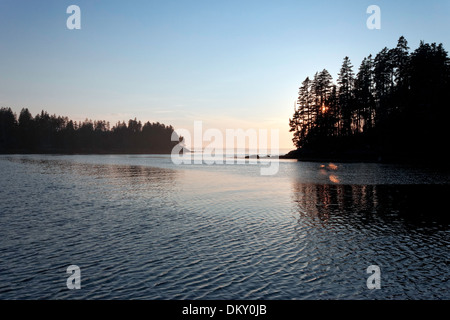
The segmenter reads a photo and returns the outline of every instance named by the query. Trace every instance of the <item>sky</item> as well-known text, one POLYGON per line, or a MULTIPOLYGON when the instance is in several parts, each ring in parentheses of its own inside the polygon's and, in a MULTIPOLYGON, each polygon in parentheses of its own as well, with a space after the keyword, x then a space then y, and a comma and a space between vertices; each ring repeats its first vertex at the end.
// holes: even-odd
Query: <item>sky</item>
POLYGON ((442 43, 446 49, 450 49, 450 1, 400 1, 356 0, 352 1, 248 0, 170 1, 60 0, 31 1, 13 0, 0 0, 0 107, 11 107, 17 114, 26 106, 34 116, 42 110, 76 120, 106 120, 112 123, 135 118, 142 121, 159 122, 192 131, 194 121, 202 121, 204 129, 260 129, 279 130, 279 148, 293 148, 288 122, 293 113, 299 86, 307 76, 313 77, 316 71, 327 69, 336 80, 343 58, 349 56, 356 72, 363 58, 370 54, 374 55, 385 47, 394 48, 399 37, 404 35, 412 50, 418 47, 420 41, 442 43), (65 22, 72 15, 65 12, 70 5, 78 5, 81 11, 81 30, 69 30, 65 22), (365 24, 370 15, 366 11, 370 5, 378 5, 381 10, 381 29, 369 30, 365 24))

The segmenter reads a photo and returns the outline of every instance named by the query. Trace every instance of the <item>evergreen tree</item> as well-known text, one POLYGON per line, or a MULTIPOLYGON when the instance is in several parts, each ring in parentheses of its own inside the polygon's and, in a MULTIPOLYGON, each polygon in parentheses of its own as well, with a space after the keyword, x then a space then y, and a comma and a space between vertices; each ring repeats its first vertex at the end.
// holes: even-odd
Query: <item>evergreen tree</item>
POLYGON ((450 89, 450 60, 447 53, 441 44, 421 42, 419 47, 410 54, 406 38, 400 37, 394 49, 383 48, 373 59, 371 55, 363 59, 355 77, 350 59, 345 57, 337 79, 337 85, 333 84, 331 76, 325 69, 321 73, 316 73, 312 81, 308 77, 302 84, 299 91, 299 97, 293 118, 289 120, 293 134, 295 147, 319 151, 323 153, 330 149, 334 152, 354 150, 369 150, 378 156, 408 159, 416 159, 428 157, 448 157, 444 144, 449 137, 447 122, 450 117, 450 109, 447 102, 450 89))
POLYGON ((374 86, 373 81, 373 60, 371 54, 363 60, 359 68, 358 74, 356 76, 354 93, 357 112, 357 127, 358 131, 366 131, 370 129, 373 125, 374 100, 373 91, 374 86))
POLYGON ((18 121, 10 108, 0 108, 0 153, 7 153, 128 153, 170 153, 176 142, 171 142, 171 137, 174 130, 172 126, 166 126, 158 122, 154 123, 147 122, 144 126, 136 119, 130 119, 127 126, 125 122, 120 122, 111 129, 109 123, 103 120, 93 121, 89 119, 78 123, 65 117, 50 115, 45 110, 33 117, 27 108, 21 110, 18 121))
POLYGON ((342 135, 350 135, 351 131, 352 115, 354 103, 353 89, 354 83, 354 76, 353 67, 350 61, 349 57, 345 56, 342 66, 338 75, 338 81, 339 102, 341 111, 342 123, 342 135))

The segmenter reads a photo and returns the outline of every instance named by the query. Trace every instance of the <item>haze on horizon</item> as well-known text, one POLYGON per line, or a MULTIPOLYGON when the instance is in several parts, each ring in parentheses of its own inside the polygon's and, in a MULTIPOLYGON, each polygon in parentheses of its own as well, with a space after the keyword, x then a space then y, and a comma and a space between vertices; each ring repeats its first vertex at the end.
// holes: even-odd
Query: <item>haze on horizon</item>
POLYGON ((326 68, 335 79, 345 56, 349 56, 356 72, 363 58, 379 51, 384 47, 393 47, 402 34, 407 40, 411 48, 416 48, 420 41, 443 43, 445 48, 450 47, 450 1, 314 1, 135 1, 131 4, 123 1, 38 1, 2 0, 0 4, 0 39, 2 46, 0 53, 0 107, 10 107, 17 113, 26 106, 34 116, 42 110, 76 120, 93 119, 114 122, 136 118, 142 121, 156 121, 179 128, 192 129, 195 120, 203 121, 205 128, 232 129, 280 129, 280 148, 293 148, 288 124, 302 79, 326 68), (70 30, 66 28, 67 7, 74 4, 81 8, 81 30, 70 30), (366 27, 367 7, 374 4, 381 8, 381 30, 370 30, 366 27))

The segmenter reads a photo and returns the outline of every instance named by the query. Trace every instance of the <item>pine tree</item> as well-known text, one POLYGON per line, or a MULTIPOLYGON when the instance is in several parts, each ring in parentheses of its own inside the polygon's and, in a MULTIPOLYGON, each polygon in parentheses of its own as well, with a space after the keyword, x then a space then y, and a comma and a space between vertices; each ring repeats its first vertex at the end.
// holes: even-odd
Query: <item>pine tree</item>
POLYGON ((373 111, 374 107, 373 86, 373 60, 371 55, 367 56, 369 57, 364 58, 359 68, 358 73, 355 80, 355 90, 354 88, 357 114, 357 125, 358 131, 365 131, 369 129, 373 126, 373 111), (360 123, 363 122, 363 125, 360 123))
POLYGON ((294 143, 299 148, 306 148, 322 153, 331 147, 334 152, 354 150, 370 150, 380 156, 402 157, 406 159, 423 158, 428 156, 448 158, 444 144, 450 137, 447 129, 450 112, 447 101, 450 90, 450 60, 447 53, 441 44, 421 42, 419 47, 410 54, 406 38, 400 37, 396 47, 392 49, 384 48, 374 58, 370 55, 361 62, 355 77, 349 57, 345 57, 337 79, 337 86, 333 84, 331 76, 325 69, 315 74, 312 81, 308 78, 303 82, 299 92, 299 96, 293 119, 290 119, 291 129, 294 133, 294 143))
POLYGON ((349 57, 345 56, 344 60, 338 76, 338 80, 337 80, 339 87, 339 103, 341 107, 342 127, 342 134, 347 135, 351 134, 351 121, 354 101, 353 100, 354 74, 352 69, 353 67, 350 61, 349 57))

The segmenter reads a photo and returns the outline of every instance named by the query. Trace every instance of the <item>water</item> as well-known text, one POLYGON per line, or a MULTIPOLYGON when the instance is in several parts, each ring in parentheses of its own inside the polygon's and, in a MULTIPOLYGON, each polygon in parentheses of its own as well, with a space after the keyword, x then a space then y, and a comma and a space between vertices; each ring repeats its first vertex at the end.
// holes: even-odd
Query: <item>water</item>
POLYGON ((449 299, 449 224, 448 213, 449 175, 435 170, 395 165, 307 163, 281 160, 279 172, 276 176, 260 176, 259 165, 173 165, 169 156, 76 156, 0 155, 0 299, 389 299, 449 299), (81 268, 81 290, 68 290, 66 268, 73 263, 81 268), (377 264, 381 270, 381 290, 368 290, 366 268, 377 264))

